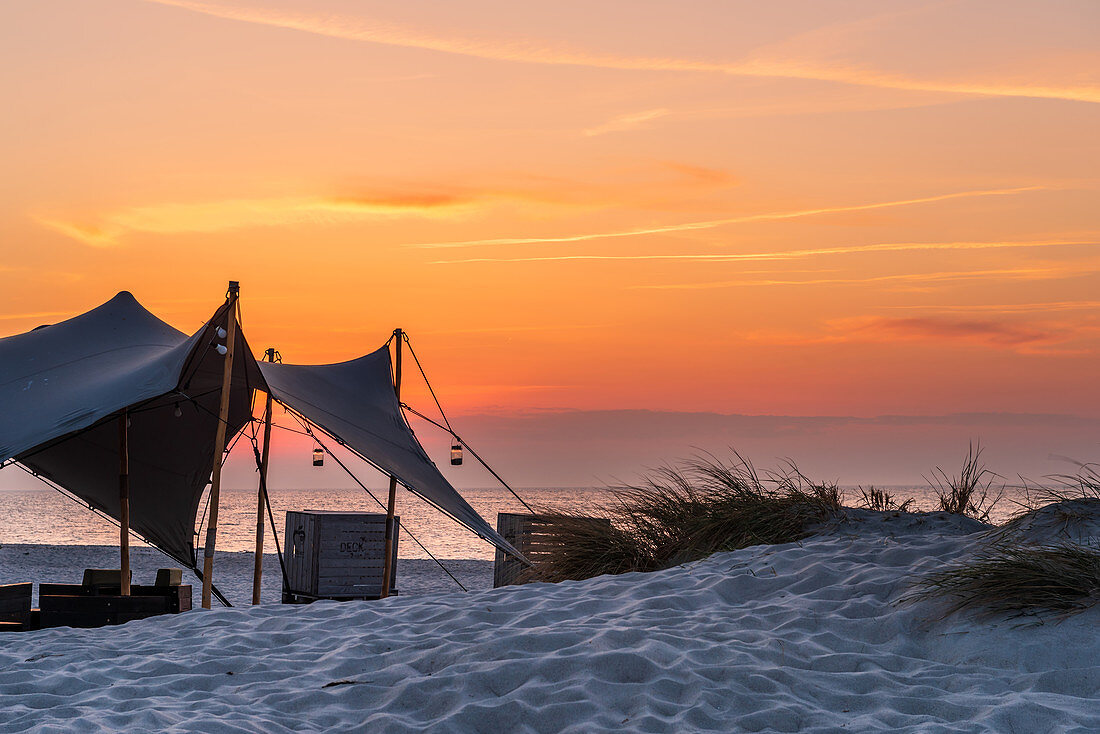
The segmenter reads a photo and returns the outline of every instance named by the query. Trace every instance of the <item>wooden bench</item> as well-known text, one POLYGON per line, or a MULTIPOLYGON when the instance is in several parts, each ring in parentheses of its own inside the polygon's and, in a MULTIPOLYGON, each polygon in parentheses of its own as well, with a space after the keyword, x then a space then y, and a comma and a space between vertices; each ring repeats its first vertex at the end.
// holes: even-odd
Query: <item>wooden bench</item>
POLYGON ((130 596, 121 596, 119 571, 88 569, 82 584, 60 584, 40 583, 39 588, 40 624, 42 628, 63 626, 87 628, 118 624, 157 615, 189 611, 192 607, 192 586, 180 584, 181 574, 178 569, 163 569, 158 572, 157 583, 153 585, 131 585, 130 596))
MULTIPOLYGON (((551 551, 556 541, 549 530, 554 521, 549 516, 533 514, 498 513, 497 522, 498 533, 537 567, 540 559, 551 551)), ((497 549, 494 564, 494 588, 509 585, 520 584, 529 582, 528 566, 521 561, 497 549)), ((589 520, 593 523, 610 530, 611 522, 608 518, 571 517, 571 519, 589 520)))

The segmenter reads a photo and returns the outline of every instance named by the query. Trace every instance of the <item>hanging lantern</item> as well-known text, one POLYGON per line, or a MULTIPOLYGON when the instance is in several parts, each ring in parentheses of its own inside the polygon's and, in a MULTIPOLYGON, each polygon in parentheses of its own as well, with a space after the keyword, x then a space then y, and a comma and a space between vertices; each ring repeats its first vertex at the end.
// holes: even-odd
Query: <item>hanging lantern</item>
POLYGON ((324 451, 320 447, 316 447, 313 451, 312 457, 313 459, 313 467, 319 467, 323 466, 324 462, 324 451))
POLYGON ((457 440, 452 442, 450 453, 450 461, 451 465, 456 466, 462 465, 463 461, 463 454, 462 445, 457 440))

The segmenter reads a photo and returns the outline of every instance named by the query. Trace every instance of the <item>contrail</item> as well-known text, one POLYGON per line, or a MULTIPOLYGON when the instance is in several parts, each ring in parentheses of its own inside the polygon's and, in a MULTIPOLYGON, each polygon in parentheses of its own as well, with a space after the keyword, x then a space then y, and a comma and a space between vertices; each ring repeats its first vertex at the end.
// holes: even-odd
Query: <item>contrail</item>
POLYGON ((486 257, 433 261, 429 264, 504 263, 560 261, 645 261, 649 260, 676 261, 726 262, 799 259, 812 256, 888 252, 934 250, 965 250, 1031 248, 1041 248, 1061 246, 1080 246, 1091 247, 1100 246, 1100 241, 1040 241, 936 242, 888 243, 753 253, 706 253, 627 255, 574 255, 501 258, 486 257))
POLYGON ((528 41, 509 43, 438 37, 394 23, 339 15, 279 10, 263 7, 232 6, 189 0, 143 0, 151 3, 176 7, 220 18, 295 30, 335 38, 422 49, 492 60, 551 65, 562 65, 627 70, 718 73, 737 76, 803 79, 900 90, 951 93, 969 95, 1060 99, 1100 104, 1100 87, 982 82, 925 81, 852 67, 837 66, 827 67, 787 61, 753 59, 737 62, 719 62, 668 57, 620 56, 557 48, 528 41))
POLYGON ((421 248, 455 248, 479 246, 565 243, 709 229, 728 225, 761 221, 773 221, 799 218, 823 214, 863 211, 913 205, 962 198, 1007 195, 1049 189, 1044 186, 1028 186, 1024 187, 957 192, 911 199, 836 207, 827 207, 781 212, 764 213, 731 218, 693 222, 650 228, 642 228, 616 232, 592 233, 560 237, 486 239, 450 242, 416 243, 405 246, 421 248))
POLYGON ((860 278, 834 278, 803 280, 745 280, 693 283, 642 285, 630 286, 631 289, 662 290, 701 290, 736 287, 763 286, 846 285, 895 282, 944 282, 996 277, 1012 279, 1035 280, 1070 277, 1092 273, 1096 270, 1087 270, 1063 268, 1020 268, 976 271, 946 271, 930 273, 910 273, 860 278))

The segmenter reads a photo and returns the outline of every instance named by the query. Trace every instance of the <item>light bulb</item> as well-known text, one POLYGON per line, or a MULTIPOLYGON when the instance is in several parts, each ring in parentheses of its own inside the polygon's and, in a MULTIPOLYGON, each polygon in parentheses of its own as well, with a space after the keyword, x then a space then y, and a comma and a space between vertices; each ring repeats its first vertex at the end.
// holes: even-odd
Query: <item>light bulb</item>
POLYGON ((178 403, 176 403, 174 407, 174 415, 177 419, 178 418, 182 417, 182 412, 180 407, 178 403))
POLYGON ((132 426, 132 422, 131 418, 127 417, 126 424, 127 428, 131 427, 132 426))
POLYGON ((219 326, 216 333, 218 338, 222 339, 226 338, 227 334, 226 330, 219 326))
POLYGON ((228 349, 225 345, 221 344, 217 344, 215 347, 216 351, 221 355, 227 355, 228 349))

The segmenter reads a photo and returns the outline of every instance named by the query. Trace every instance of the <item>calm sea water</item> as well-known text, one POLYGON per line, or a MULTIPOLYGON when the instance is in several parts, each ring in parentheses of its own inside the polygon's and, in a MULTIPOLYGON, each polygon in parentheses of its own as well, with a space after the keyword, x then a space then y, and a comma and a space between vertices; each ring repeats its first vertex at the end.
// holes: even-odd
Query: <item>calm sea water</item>
MULTIPOLYGON (((118 543, 118 528, 86 507, 47 487, 0 490, 0 544, 17 543, 64 545, 113 545, 118 543)), ((466 529, 403 489, 399 489, 396 508, 403 527, 410 530, 436 557, 454 559, 493 559, 493 548, 466 529)), ((334 510, 384 512, 383 508, 361 489, 272 489, 270 495, 281 543, 287 510, 334 510)), ((217 541, 219 551, 251 551, 255 548, 256 489, 223 489, 221 498, 217 541)), ((520 494, 532 506, 547 506, 583 513, 606 497, 604 489, 521 489, 520 494)), ((461 491, 469 503, 495 527, 497 512, 525 512, 524 507, 505 489, 474 489, 461 491)), ((427 558, 427 554, 403 533, 399 543, 399 556, 407 558, 427 558)), ((265 549, 274 552, 269 525, 265 531, 265 549)), ((385 493, 374 492, 384 502, 385 493)), ((200 506, 200 520, 205 507, 200 506)))
MULTIPOLYGON (((0 490, 0 544, 17 543, 64 545, 113 545, 118 543, 117 527, 82 505, 47 487, 0 490)), ((492 559, 494 549, 467 530, 406 491, 399 489, 397 507, 403 526, 412 532, 436 557, 448 559, 492 559)), ((361 489, 272 489, 271 498, 281 541, 287 510, 384 511, 361 489)), ((256 490, 227 489, 223 491, 219 517, 218 549, 228 551, 250 551, 254 548, 256 490)), ((526 488, 518 491, 533 507, 550 507, 580 514, 591 513, 609 497, 603 488, 526 488)), ((504 489, 462 490, 462 494, 480 514, 495 526, 498 512, 524 512, 522 505, 504 489)), ((936 496, 927 486, 890 488, 898 498, 914 497, 918 509, 934 509, 936 496)), ((1010 490, 993 515, 995 520, 1003 520, 1015 511, 1020 494, 1010 490)), ((399 544, 399 555, 405 558, 427 558, 425 552, 403 534, 399 544)), ((266 551, 273 552, 269 527, 266 532, 266 551)), ((858 499, 858 491, 846 490, 849 503, 858 499)))

